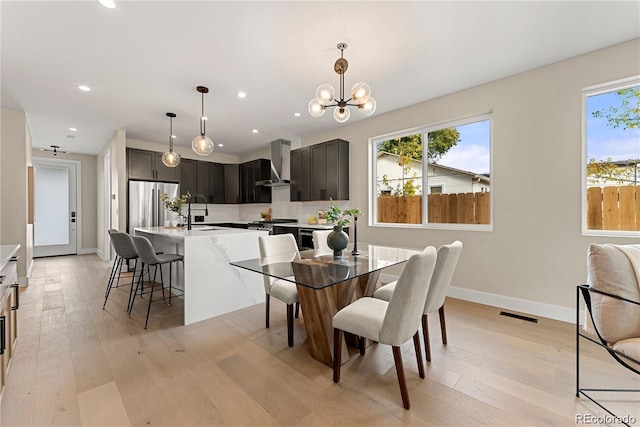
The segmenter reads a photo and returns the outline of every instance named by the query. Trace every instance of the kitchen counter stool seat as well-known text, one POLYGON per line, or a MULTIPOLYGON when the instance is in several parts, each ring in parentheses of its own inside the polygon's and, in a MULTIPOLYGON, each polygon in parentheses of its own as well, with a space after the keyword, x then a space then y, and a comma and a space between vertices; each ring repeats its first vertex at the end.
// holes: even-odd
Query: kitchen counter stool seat
MULTIPOLYGON (((154 302, 153 296, 158 270, 160 270, 160 283, 162 291, 162 300, 166 302, 164 290, 165 290, 162 269, 162 265, 169 264, 169 293, 168 302, 170 306, 173 291, 172 284, 172 266, 174 262, 183 261, 183 256, 179 254, 174 254, 156 253, 151 243, 146 237, 140 236, 132 236, 132 238, 142 263, 142 270, 146 266, 148 270, 148 275, 151 281, 150 291, 145 292, 150 294, 145 322, 145 329, 147 328, 150 311, 151 303, 154 302), (154 267, 153 279, 151 280, 150 267, 154 267)), ((134 304, 137 293, 142 281, 142 274, 139 274, 138 281, 128 309, 129 316, 134 304)))

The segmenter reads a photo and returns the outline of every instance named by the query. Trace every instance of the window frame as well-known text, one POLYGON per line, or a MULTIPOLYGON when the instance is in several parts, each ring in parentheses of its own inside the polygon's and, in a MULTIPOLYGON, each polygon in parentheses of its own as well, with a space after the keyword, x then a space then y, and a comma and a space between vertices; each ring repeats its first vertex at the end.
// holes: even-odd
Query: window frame
POLYGON ((478 114, 398 131, 368 138, 369 151, 368 156, 368 178, 369 182, 368 201, 369 212, 368 219, 369 224, 373 227, 452 230, 465 231, 493 231, 494 211, 494 204, 493 185, 494 181, 493 148, 493 111, 478 114), (489 167, 490 191, 490 201, 489 224, 428 223, 428 191, 429 187, 428 162, 422 162, 422 179, 420 183, 423 197, 422 202, 422 224, 394 223, 382 223, 377 221, 377 144, 385 140, 398 138, 419 133, 423 134, 423 142, 427 140, 427 133, 451 127, 456 127, 489 120, 489 145, 490 163, 489 167))
POLYGON ((636 75, 631 77, 591 86, 583 88, 581 96, 582 108, 581 138, 582 142, 581 153, 581 209, 580 213, 581 217, 581 235, 586 236, 621 237, 640 238, 640 231, 614 230, 597 230, 587 229, 587 190, 588 186, 587 179, 587 165, 588 161, 587 156, 587 97, 604 94, 631 87, 640 86, 640 75, 636 75))

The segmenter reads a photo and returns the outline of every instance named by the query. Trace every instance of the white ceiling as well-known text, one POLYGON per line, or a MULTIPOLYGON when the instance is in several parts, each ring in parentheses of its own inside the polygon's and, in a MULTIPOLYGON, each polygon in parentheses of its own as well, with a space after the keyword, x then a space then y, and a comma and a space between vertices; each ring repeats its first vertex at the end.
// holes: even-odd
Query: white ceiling
MULTIPOLYGON (((327 82, 338 88, 338 77, 332 65, 339 56, 336 44, 345 41, 349 46, 345 53, 350 65, 345 77, 345 90, 360 80, 368 83, 377 102, 377 115, 614 44, 640 37, 640 1, 497 2, 309 2, 117 1, 118 8, 110 10, 93 1, 1 1, 1 107, 26 111, 35 148, 57 145, 73 153, 96 154, 118 129, 125 129, 129 138, 168 144, 169 124, 165 112, 175 112, 174 129, 178 145, 190 146, 191 139, 198 134, 201 99, 195 87, 202 84, 211 90, 205 98, 207 133, 216 143, 225 143, 219 152, 241 154, 265 147, 272 139, 300 137, 339 126, 329 112, 319 119, 308 116, 307 105, 319 84, 327 82), (76 88, 83 83, 93 88, 91 92, 81 92, 76 88), (248 93, 244 100, 235 95, 240 89, 248 93)), ((354 110, 350 122, 365 118, 354 110)))

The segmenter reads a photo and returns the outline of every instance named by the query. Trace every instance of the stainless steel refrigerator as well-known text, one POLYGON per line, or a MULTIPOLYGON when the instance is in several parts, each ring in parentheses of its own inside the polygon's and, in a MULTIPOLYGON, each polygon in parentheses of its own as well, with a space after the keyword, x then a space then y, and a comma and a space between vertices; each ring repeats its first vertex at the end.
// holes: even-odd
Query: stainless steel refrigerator
POLYGON ((128 230, 131 235, 136 227, 146 227, 163 226, 167 212, 160 198, 161 193, 166 193, 170 199, 179 196, 179 184, 173 183, 138 181, 129 181, 128 204, 128 230))

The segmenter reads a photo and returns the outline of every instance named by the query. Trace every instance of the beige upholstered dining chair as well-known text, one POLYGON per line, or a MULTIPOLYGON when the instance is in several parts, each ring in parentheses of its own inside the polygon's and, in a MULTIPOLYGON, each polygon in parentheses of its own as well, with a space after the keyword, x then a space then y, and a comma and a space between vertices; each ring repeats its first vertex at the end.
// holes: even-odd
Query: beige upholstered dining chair
POLYGON ((421 378, 425 377, 418 331, 421 317, 436 262, 436 251, 434 247, 426 247, 422 253, 412 255, 407 262, 396 284, 394 296, 389 302, 379 299, 368 297, 361 298, 337 312, 333 318, 334 338, 333 379, 336 384, 340 379, 342 336, 343 331, 384 344, 391 345, 404 408, 409 410, 410 404, 400 346, 413 337, 419 374, 421 378))
POLYGON ((333 254, 333 250, 328 246, 327 239, 328 235, 334 230, 314 230, 312 234, 313 238, 313 245, 317 255, 329 255, 333 254))
MULTIPOLYGON (((423 336, 424 340, 426 361, 431 362, 431 357, 430 344, 428 322, 428 314, 437 310, 439 311, 442 341, 445 346, 447 343, 447 338, 444 305, 446 294, 463 248, 463 244, 458 240, 449 245, 444 245, 439 248, 437 252, 437 260, 425 304, 422 319, 423 336)), ((388 301, 390 300, 396 286, 396 282, 392 282, 380 288, 374 292, 374 297, 388 301)))
MULTIPOLYGON (((266 328, 270 328, 270 295, 284 302, 287 306, 287 324, 288 346, 292 348, 294 340, 293 338, 294 326, 293 321, 294 315, 293 308, 296 304, 296 310, 295 317, 298 317, 299 305, 299 301, 296 284, 290 281, 275 278, 270 276, 263 275, 266 297, 266 305, 265 324, 266 328)), ((279 235, 259 236, 259 247, 261 258, 265 264, 290 262, 299 254, 296 240, 292 234, 283 234, 279 235)), ((293 271, 291 270, 290 276, 293 276, 293 271)))

